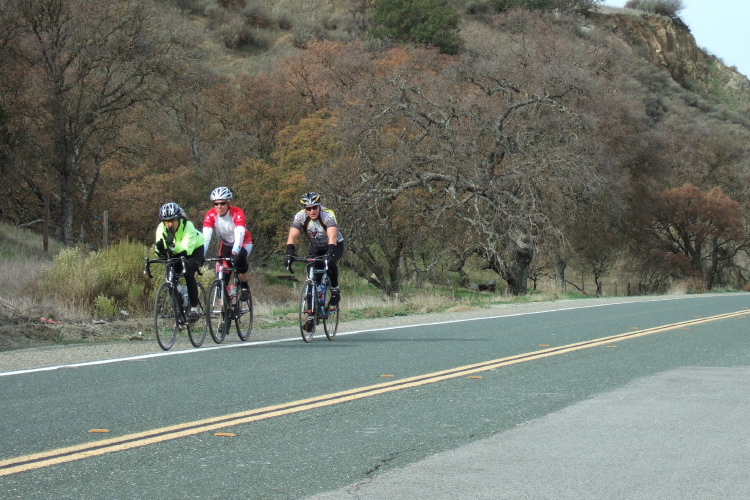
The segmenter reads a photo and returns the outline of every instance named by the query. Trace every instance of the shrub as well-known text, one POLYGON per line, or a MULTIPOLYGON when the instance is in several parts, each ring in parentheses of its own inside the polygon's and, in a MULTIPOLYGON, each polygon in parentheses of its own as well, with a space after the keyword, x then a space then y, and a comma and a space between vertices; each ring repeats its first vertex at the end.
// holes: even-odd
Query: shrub
POLYGON ((240 18, 235 18, 227 23, 222 25, 217 31, 218 36, 227 49, 236 49, 252 47, 264 48, 266 44, 263 38, 258 36, 253 28, 249 26, 240 18))
POLYGON ((154 283, 142 275, 143 259, 148 251, 143 244, 127 241, 114 244, 108 249, 86 254, 79 249, 71 248, 62 250, 54 259, 52 266, 44 270, 41 289, 43 293, 65 304, 87 308, 98 314, 111 314, 118 309, 117 305, 130 312, 148 312, 151 306, 154 283))
POLYGON ((672 18, 677 18, 680 11, 684 10, 684 6, 681 0, 629 0, 624 7, 639 10, 650 13, 661 15, 672 18))
POLYGON ((374 38, 383 39, 390 38, 400 42, 409 42, 434 46, 439 48, 441 53, 452 54, 457 53, 461 45, 459 30, 460 16, 454 7, 446 0, 380 0, 376 4, 373 16, 373 26, 370 32, 374 38))

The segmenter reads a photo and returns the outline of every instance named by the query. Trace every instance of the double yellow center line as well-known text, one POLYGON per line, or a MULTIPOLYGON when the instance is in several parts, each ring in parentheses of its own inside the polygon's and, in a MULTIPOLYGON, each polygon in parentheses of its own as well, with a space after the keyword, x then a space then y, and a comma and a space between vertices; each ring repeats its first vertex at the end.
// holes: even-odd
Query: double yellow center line
POLYGON ((734 312, 600 338, 511 356, 427 374, 320 396, 197 421, 190 422, 151 430, 18 457, 0 461, 0 476, 31 470, 114 452, 126 450, 224 428, 342 403, 386 393, 433 383, 524 362, 589 348, 693 325, 745 315, 747 311, 734 312))

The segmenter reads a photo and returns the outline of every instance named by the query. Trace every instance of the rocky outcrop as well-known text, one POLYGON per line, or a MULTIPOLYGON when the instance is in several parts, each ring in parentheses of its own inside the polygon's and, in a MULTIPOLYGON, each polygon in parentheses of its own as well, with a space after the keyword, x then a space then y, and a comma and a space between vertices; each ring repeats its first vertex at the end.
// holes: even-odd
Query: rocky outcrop
POLYGON ((668 72, 676 82, 686 88, 710 92, 718 87, 725 88, 724 92, 729 92, 732 98, 747 102, 750 98, 750 82, 747 77, 730 68, 698 47, 689 27, 680 20, 658 15, 639 13, 628 9, 627 13, 610 13, 598 17, 604 27, 620 37, 632 48, 641 52, 649 61, 668 72))

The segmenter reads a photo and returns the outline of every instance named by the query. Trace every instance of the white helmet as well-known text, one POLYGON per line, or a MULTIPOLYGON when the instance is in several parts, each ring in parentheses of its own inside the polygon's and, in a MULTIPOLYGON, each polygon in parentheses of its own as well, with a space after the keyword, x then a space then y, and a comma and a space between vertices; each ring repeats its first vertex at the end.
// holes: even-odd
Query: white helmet
POLYGON ((222 186, 223 187, 218 187, 213 190, 210 195, 210 199, 213 201, 218 200, 225 200, 229 201, 233 199, 233 194, 229 188, 222 186))

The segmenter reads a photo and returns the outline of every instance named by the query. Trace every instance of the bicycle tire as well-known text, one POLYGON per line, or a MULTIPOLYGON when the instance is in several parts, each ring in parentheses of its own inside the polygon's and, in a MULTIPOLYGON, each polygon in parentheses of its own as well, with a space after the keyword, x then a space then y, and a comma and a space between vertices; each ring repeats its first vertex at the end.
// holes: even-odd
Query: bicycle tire
POLYGON ((248 296, 246 300, 239 299, 236 304, 235 315, 235 323, 238 335, 241 341, 247 341, 251 334, 253 326, 253 308, 252 295, 250 290, 246 290, 248 296))
POLYGON ((207 322, 204 305, 205 303, 205 289, 199 281, 197 284, 198 298, 198 311, 200 315, 199 319, 193 323, 189 322, 187 324, 188 335, 193 346, 197 348, 201 346, 205 339, 207 331, 207 322))
POLYGON ((155 327, 156 338, 158 343, 163 350, 167 351, 174 345, 177 333, 179 329, 178 322, 179 311, 177 307, 176 300, 171 287, 166 283, 162 283, 156 293, 154 309, 155 327))
POLYGON ((227 334, 228 326, 228 321, 225 320, 227 313, 223 299, 225 295, 224 290, 224 285, 223 280, 218 280, 213 281, 209 289, 207 304, 208 310, 207 310, 209 330, 214 342, 218 344, 222 343, 227 334))
POLYGON ((335 306, 334 305, 332 310, 330 304, 331 294, 332 296, 330 281, 326 279, 326 290, 325 305, 323 313, 323 325, 325 334, 328 340, 334 340, 338 328, 340 303, 335 306))
POLYGON ((300 332, 303 340, 307 343, 311 342, 313 340, 315 329, 315 315, 316 307, 315 288, 312 282, 308 281, 305 281, 302 287, 300 297, 300 305, 299 320, 300 332), (309 316, 312 316, 313 320, 310 331, 309 332, 305 329, 309 316), (311 296, 308 305, 308 294, 312 295, 311 296))

